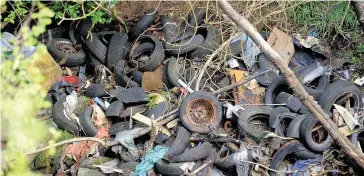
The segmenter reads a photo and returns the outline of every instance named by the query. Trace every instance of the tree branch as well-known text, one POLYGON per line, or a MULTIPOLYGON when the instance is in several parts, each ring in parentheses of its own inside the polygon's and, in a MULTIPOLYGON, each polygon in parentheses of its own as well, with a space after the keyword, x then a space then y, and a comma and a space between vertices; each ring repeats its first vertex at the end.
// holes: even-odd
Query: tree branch
POLYGON ((288 84, 293 91, 314 116, 323 126, 349 156, 353 159, 364 169, 364 156, 348 139, 345 135, 340 132, 337 126, 328 116, 317 103, 306 91, 290 68, 287 65, 285 61, 281 58, 279 54, 274 51, 270 46, 262 37, 254 27, 244 17, 239 15, 229 3, 225 0, 218 1, 221 8, 238 27, 244 30, 261 49, 262 51, 274 65, 280 71, 287 81, 288 84))
POLYGON ((353 1, 352 4, 356 13, 358 20, 361 25, 363 32, 364 30, 364 2, 357 1, 353 1))
POLYGON ((55 144, 51 145, 45 147, 32 152, 27 153, 26 155, 30 155, 35 154, 40 152, 45 151, 53 147, 57 147, 62 145, 71 143, 75 142, 84 141, 94 141, 99 143, 104 146, 107 146, 107 142, 104 141, 98 138, 92 137, 84 137, 80 138, 76 138, 63 141, 59 142, 55 144))

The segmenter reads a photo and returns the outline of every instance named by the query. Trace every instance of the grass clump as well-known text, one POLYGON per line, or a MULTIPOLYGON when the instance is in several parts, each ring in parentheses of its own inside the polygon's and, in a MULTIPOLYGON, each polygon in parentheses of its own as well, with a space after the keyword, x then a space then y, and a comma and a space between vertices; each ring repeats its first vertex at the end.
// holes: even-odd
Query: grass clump
POLYGON ((334 32, 339 33, 346 30, 353 29, 358 29, 359 25, 356 15, 352 7, 348 3, 344 1, 338 2, 334 1, 326 2, 313 1, 315 2, 308 2, 304 4, 298 5, 297 7, 293 8, 288 11, 288 15, 297 23, 303 25, 306 29, 311 26, 315 26, 320 34, 321 37, 326 37, 334 32))

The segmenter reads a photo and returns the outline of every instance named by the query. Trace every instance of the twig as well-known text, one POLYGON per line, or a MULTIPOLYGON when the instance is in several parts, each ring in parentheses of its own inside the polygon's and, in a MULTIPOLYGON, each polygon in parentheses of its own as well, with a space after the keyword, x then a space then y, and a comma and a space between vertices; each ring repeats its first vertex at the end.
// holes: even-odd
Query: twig
MULTIPOLYGON (((31 8, 28 15, 23 22, 21 26, 21 28, 24 26, 28 26, 28 25, 32 19, 31 17, 34 11, 36 4, 36 3, 34 0, 31 5, 31 8)), ((20 38, 21 33, 21 29, 20 29, 16 37, 16 38, 20 38)))
POLYGON ((84 137, 80 138, 76 138, 63 141, 59 142, 55 144, 51 145, 45 147, 32 152, 27 153, 26 155, 30 155, 35 154, 40 152, 45 151, 51 148, 60 146, 65 144, 74 143, 72 142, 87 141, 94 141, 99 143, 104 146, 108 146, 107 142, 104 141, 98 138, 92 137, 84 137))
POLYGON ((332 46, 335 41, 337 36, 340 32, 341 35, 342 31, 341 28, 343 24, 349 9, 350 5, 350 1, 348 1, 347 7, 344 14, 339 26, 338 26, 337 30, 338 30, 334 37, 333 37, 331 45, 332 46))
MULTIPOLYGON (((173 120, 177 117, 176 115, 172 115, 170 116, 165 119, 164 119, 157 123, 157 125, 163 125, 173 120)), ((149 127, 145 128, 143 130, 139 131, 137 135, 133 137, 136 138, 142 136, 148 133, 152 130, 152 127, 149 127)))
POLYGON ((66 155, 65 151, 63 151, 59 160, 60 167, 61 171, 61 173, 62 173, 66 172, 64 171, 64 167, 63 162, 66 155))
POLYGON ((212 93, 214 94, 218 94, 231 90, 244 84, 264 74, 270 71, 271 70, 267 70, 262 72, 261 72, 257 74, 251 76, 234 84, 224 87, 212 93))
POLYGON ((228 40, 221 44, 220 47, 211 54, 201 70, 196 82, 196 89, 194 90, 199 91, 199 85, 203 76, 204 73, 207 68, 211 63, 214 57, 221 52, 224 48, 224 47, 230 43, 230 41, 237 37, 241 35, 241 33, 238 33, 236 34, 228 39, 228 40))
POLYGON ((290 173, 294 173, 299 171, 300 170, 292 171, 278 170, 272 169, 262 164, 249 161, 244 160, 240 160, 238 161, 243 162, 251 164, 257 165, 271 171, 281 173, 279 172, 290 173))
POLYGON ((327 173, 332 173, 330 172, 335 173, 339 173, 343 175, 347 174, 347 172, 344 172, 336 169, 334 170, 325 170, 318 173, 316 174, 312 174, 318 176, 323 175, 327 175, 327 173))
POLYGON ((185 174, 185 175, 189 175, 193 176, 196 175, 211 164, 214 162, 210 160, 211 161, 209 161, 206 163, 202 165, 198 168, 193 171, 193 172, 185 174))
POLYGON ((230 142, 238 143, 243 142, 234 138, 227 137, 223 138, 222 137, 218 138, 209 138, 199 137, 201 138, 195 137, 190 137, 190 141, 201 141, 216 142, 225 142, 223 143, 230 142))
MULTIPOLYGON (((160 126, 164 125, 173 120, 177 117, 177 116, 173 114, 168 117, 158 122, 157 123, 156 125, 160 126)), ((134 136, 133 137, 133 138, 137 138, 142 136, 148 133, 152 130, 152 127, 147 127, 141 130, 134 136)), ((108 146, 112 146, 117 145, 120 143, 117 141, 113 141, 109 143, 108 146)))
POLYGON ((157 118, 156 121, 158 122, 165 118, 166 117, 170 116, 176 113, 179 109, 180 108, 177 108, 169 112, 164 115, 157 118))

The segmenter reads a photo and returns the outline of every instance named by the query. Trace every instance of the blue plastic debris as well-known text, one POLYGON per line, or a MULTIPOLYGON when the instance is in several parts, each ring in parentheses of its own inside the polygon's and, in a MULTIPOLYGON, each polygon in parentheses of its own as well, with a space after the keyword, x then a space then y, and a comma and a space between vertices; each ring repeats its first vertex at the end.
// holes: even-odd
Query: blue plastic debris
POLYGON ((137 165, 135 170, 132 174, 132 176, 146 176, 148 171, 149 170, 153 168, 155 163, 160 159, 167 153, 168 149, 168 148, 161 146, 156 146, 153 150, 149 151, 145 156, 145 158, 137 165))

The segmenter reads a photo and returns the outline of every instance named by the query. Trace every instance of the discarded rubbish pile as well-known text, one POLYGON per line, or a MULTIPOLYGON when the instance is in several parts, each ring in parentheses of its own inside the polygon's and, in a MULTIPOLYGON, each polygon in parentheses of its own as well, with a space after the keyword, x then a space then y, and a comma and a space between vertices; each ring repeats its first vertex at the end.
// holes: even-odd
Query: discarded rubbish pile
MULTIPOLYGON (((82 175, 90 174, 99 175, 107 174, 138 175, 260 175, 301 174, 306 175, 331 173, 336 174, 354 174, 359 167, 338 148, 331 137, 293 93, 285 80, 253 41, 244 33, 231 41, 228 45, 229 50, 220 61, 210 64, 206 70, 202 69, 208 57, 222 45, 222 29, 205 23, 206 9, 198 8, 188 17, 186 22, 180 26, 167 16, 159 15, 157 11, 150 11, 141 17, 129 30, 95 32, 91 28, 91 21, 87 19, 76 22, 69 27, 69 38, 54 38, 47 43, 48 52, 65 70, 64 74, 50 90, 48 100, 53 103, 52 114, 53 121, 60 129, 79 136, 95 137, 104 140, 105 145, 94 141, 83 141, 68 145, 63 153, 73 162, 61 162, 57 172, 82 175), (197 81, 200 74, 204 74, 201 81, 197 81), (254 79, 238 84, 253 76, 254 79)), ((360 110, 363 106, 363 92, 354 84, 335 75, 328 65, 324 55, 312 50, 296 38, 291 37, 274 27, 273 31, 260 33, 285 60, 307 91, 329 115, 341 130, 360 150, 363 143, 363 114, 360 110)))

